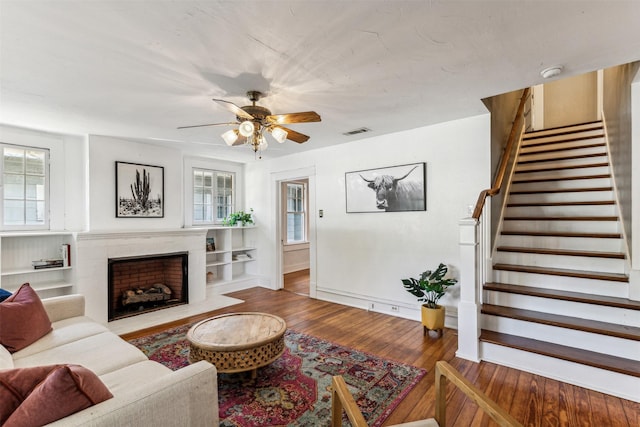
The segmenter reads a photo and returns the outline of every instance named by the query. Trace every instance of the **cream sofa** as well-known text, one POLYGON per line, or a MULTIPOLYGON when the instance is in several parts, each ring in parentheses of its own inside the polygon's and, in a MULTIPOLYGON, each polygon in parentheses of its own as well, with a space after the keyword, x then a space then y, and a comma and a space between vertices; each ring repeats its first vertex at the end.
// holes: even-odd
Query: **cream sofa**
POLYGON ((213 365, 207 362, 199 362, 175 371, 148 359, 140 350, 126 342, 102 325, 84 316, 84 297, 80 295, 70 295, 42 300, 53 327, 52 331, 29 346, 12 354, 0 345, 0 369, 69 363, 81 365, 95 372, 115 397, 50 424, 49 426, 189 426, 215 426, 219 424, 218 413, 217 371, 213 365))

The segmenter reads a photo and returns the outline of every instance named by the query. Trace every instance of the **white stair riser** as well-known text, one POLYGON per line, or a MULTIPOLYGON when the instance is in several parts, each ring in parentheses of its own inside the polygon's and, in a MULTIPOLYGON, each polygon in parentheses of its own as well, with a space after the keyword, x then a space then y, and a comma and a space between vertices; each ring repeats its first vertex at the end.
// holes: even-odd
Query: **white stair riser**
POLYGON ((480 342, 480 354, 482 360, 506 366, 547 377, 629 400, 640 402, 640 378, 621 374, 614 372, 532 353, 485 342, 480 342))
POLYGON ((546 289, 553 289, 576 292, 623 298, 628 298, 628 283, 615 281, 590 279, 521 272, 510 271, 494 270, 493 282, 516 284, 526 286, 533 286, 546 289))
POLYGON ((547 161, 543 161, 532 163, 518 163, 515 170, 520 173, 526 171, 534 171, 547 168, 567 168, 585 166, 596 164, 608 163, 608 158, 603 152, 602 156, 585 158, 559 160, 551 159, 547 161))
POLYGON ((638 311, 600 305, 558 300, 554 299, 487 290, 484 294, 483 302, 489 304, 535 311, 598 321, 635 327, 640 327, 640 316, 638 311))
POLYGON ((624 251, 623 240, 618 238, 599 238, 557 237, 537 236, 515 235, 499 235, 497 246, 509 246, 534 248, 557 249, 582 250, 593 251, 620 252, 624 251))
POLYGON ((610 172, 608 166, 602 166, 600 167, 593 167, 573 169, 564 169, 549 171, 526 172, 514 174, 514 180, 518 181, 534 179, 558 179, 572 177, 591 176, 596 175, 609 174, 610 172))
POLYGON ((586 139, 580 139, 569 141, 565 141, 557 138, 552 140, 546 139, 547 143, 527 143, 523 142, 519 151, 520 154, 526 154, 553 151, 561 151, 577 149, 581 147, 604 143, 604 137, 600 136, 601 137, 586 139))
MULTIPOLYGON (((559 151, 553 151, 538 149, 540 150, 535 150, 532 148, 526 150, 521 150, 518 162, 518 166, 524 166, 527 162, 535 160, 537 161, 542 160, 554 161, 560 158, 571 156, 596 155, 604 156, 608 155, 604 146, 592 146, 584 148, 577 147, 559 151)), ((591 157, 591 159, 600 159, 600 157, 591 157)))
POLYGON ((518 216, 543 217, 573 217, 596 216, 617 216, 617 207, 613 205, 561 205, 559 206, 520 206, 514 207, 510 206, 505 209, 505 214, 507 217, 518 216))
POLYGON ((612 183, 611 178, 589 178, 591 179, 559 180, 521 183, 513 182, 509 191, 540 191, 562 189, 562 190, 569 189, 581 189, 595 187, 611 187, 612 183))
POLYGON ((497 316, 482 314, 482 329, 504 333, 557 344, 634 360, 640 360, 640 341, 631 340, 565 328, 497 316))
MULTIPOLYGON (((522 140, 522 145, 525 147, 533 145, 541 144, 545 144, 555 142, 560 142, 570 140, 569 143, 574 142, 574 140, 582 142, 587 141, 597 140, 599 138, 591 138, 594 137, 603 137, 602 129, 596 129, 587 131, 574 133, 570 135, 549 135, 542 138, 538 138, 530 139, 525 136, 522 140)), ((540 134, 535 136, 541 136, 540 134)))
POLYGON ((581 221, 559 220, 552 221, 548 220, 505 220, 503 224, 503 229, 509 231, 516 231, 523 230, 532 231, 571 232, 583 232, 616 233, 620 232, 618 221, 581 221))
POLYGON ((508 203, 541 203, 545 202, 549 203, 564 202, 606 201, 613 201, 613 191, 583 191, 581 192, 542 193, 524 194, 510 194, 509 196, 508 203))
POLYGON ((564 269, 624 274, 625 270, 625 259, 598 258, 592 257, 573 256, 538 254, 496 251, 493 258, 494 263, 514 265, 564 269))

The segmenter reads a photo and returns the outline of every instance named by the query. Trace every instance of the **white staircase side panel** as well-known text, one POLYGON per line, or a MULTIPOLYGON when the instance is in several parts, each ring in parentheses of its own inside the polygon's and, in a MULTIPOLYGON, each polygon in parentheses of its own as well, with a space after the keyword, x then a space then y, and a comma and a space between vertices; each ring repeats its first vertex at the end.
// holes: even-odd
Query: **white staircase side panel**
POLYGON ((601 305, 559 300, 550 298, 539 297, 496 291, 485 290, 483 299, 484 303, 508 307, 535 311, 553 314, 600 321, 616 324, 636 327, 640 327, 640 311, 634 310, 626 309, 601 305))
POLYGON ((585 271, 596 271, 604 273, 610 273, 625 274, 625 259, 619 259, 579 256, 557 255, 524 253, 514 252, 507 252, 497 250, 493 257, 493 263, 537 267, 554 268, 585 271))
POLYGON ((595 187, 612 187, 612 182, 610 177, 605 178, 587 178, 566 180, 566 179, 532 182, 512 182, 510 191, 533 191, 560 190, 581 189, 595 187))
POLYGON ((498 364, 586 388, 636 402, 640 402, 640 378, 588 366, 551 357, 536 354, 491 343, 480 342, 480 351, 482 360, 498 364))
POLYGON ((481 322, 483 329, 537 340, 551 343, 610 355, 640 361, 640 341, 631 340, 615 337, 548 325, 503 317, 483 314, 481 322))
POLYGON ((573 237, 532 236, 524 235, 499 235, 497 246, 505 246, 535 248, 577 250, 612 252, 623 252, 624 248, 622 239, 618 238, 595 238, 573 237))
POLYGON ((592 157, 572 159, 554 159, 552 158, 548 160, 531 163, 518 163, 515 170, 519 173, 526 171, 534 171, 546 168, 560 168, 562 167, 567 168, 584 166, 596 164, 607 163, 608 159, 606 153, 603 153, 596 157, 592 157))
MULTIPOLYGON (((557 161, 557 159, 569 156, 596 156, 594 157, 588 157, 582 160, 591 159, 600 159, 600 156, 607 156, 606 146, 602 145, 603 146, 590 146, 582 148, 581 146, 576 146, 576 148, 569 147, 558 151, 553 151, 546 149, 542 149, 545 147, 532 147, 525 151, 521 149, 518 161, 518 166, 522 166, 532 161, 557 161)), ((591 141, 589 145, 593 144, 591 141)))
POLYGON ((521 204, 528 203, 550 203, 573 202, 606 201, 614 201, 612 190, 608 190, 604 191, 586 191, 560 192, 554 193, 546 192, 527 194, 509 194, 508 203, 517 203, 521 204))
POLYGON ((609 166, 597 166, 595 167, 589 167, 573 169, 563 169, 548 171, 536 171, 517 173, 514 174, 514 181, 518 182, 520 181, 534 179, 558 179, 574 177, 591 176, 596 175, 609 174, 610 170, 609 166))
POLYGON ((493 269, 494 282, 516 284, 527 286, 535 286, 540 288, 561 290, 591 294, 623 298, 628 298, 629 283, 623 282, 595 279, 589 279, 541 274, 499 270, 493 269))
POLYGON ((548 231, 553 232, 576 232, 591 233, 595 232, 602 233, 620 233, 618 221, 585 221, 563 220, 505 220, 503 223, 503 229, 507 231, 520 231, 525 230, 529 231, 542 232, 548 231))
POLYGON ((550 217, 582 217, 586 216, 590 217, 595 216, 618 216, 617 207, 615 204, 601 205, 596 204, 592 205, 565 205, 551 206, 539 205, 517 206, 508 206, 505 210, 506 217, 517 216, 550 217))

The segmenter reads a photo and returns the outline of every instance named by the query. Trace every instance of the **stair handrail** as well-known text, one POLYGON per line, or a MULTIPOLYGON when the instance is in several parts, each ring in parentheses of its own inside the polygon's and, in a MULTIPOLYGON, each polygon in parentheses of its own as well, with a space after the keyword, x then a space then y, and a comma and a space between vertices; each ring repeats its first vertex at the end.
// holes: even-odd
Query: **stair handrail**
POLYGON ((505 148, 498 168, 498 172, 495 178, 492 188, 481 191, 479 196, 473 213, 472 218, 479 220, 488 196, 494 196, 500 193, 506 172, 511 152, 516 145, 516 140, 519 135, 519 129, 521 129, 521 123, 524 117, 524 108, 530 92, 530 88, 524 88, 520 101, 505 148))

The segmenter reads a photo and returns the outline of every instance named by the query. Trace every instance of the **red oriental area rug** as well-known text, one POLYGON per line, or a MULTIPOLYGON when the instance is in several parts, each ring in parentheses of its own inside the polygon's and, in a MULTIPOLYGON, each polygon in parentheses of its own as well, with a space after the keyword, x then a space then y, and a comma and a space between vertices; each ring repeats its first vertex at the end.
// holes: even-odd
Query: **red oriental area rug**
MULTIPOLYGON (((363 352, 291 330, 286 330, 285 337, 286 348, 283 356, 268 366, 258 369, 257 378, 252 380, 249 373, 231 374, 218 374, 220 427, 287 426, 329 426, 331 417, 331 378, 334 374, 343 376, 367 422, 371 426, 380 426, 407 394, 425 374, 426 370, 388 360, 363 352)), ((129 341, 143 351, 149 358, 176 370, 188 364, 189 345, 185 335, 191 325, 186 325, 129 341)), ((350 425, 345 417, 342 425, 350 425)))

